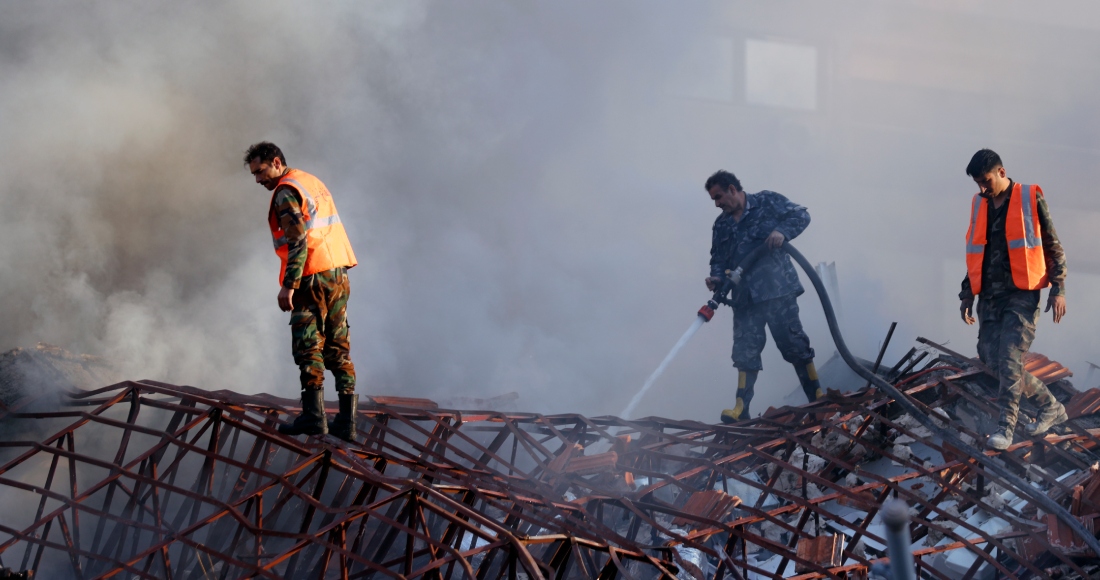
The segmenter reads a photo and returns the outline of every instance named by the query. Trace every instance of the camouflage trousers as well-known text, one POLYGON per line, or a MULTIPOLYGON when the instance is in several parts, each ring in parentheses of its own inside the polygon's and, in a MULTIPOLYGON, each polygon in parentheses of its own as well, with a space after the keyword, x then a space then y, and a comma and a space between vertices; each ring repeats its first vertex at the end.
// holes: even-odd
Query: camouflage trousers
POLYGON ((733 365, 740 371, 757 371, 762 370, 761 354, 766 343, 765 326, 769 328, 772 336, 785 361, 797 366, 804 366, 813 360, 815 354, 800 321, 796 295, 792 294, 787 296, 777 298, 734 309, 734 338, 732 350, 733 365))
POLYGON ((326 368, 335 376, 336 390, 340 393, 354 393, 356 380, 354 367, 350 359, 349 327, 346 314, 347 301, 350 293, 350 286, 345 268, 337 268, 301 278, 299 288, 293 293, 291 318, 292 348, 295 363, 299 366, 302 390, 322 390, 324 385, 324 372, 326 368))
POLYGON ((1025 371, 1023 359, 1035 337, 1036 323, 1040 314, 1040 291, 1018 291, 1005 296, 991 299, 980 299, 977 308, 979 323, 979 332, 977 348, 980 360, 996 374, 999 380, 999 405, 1001 409, 1000 425, 1014 431, 1017 422, 1021 395, 1035 397, 1037 405, 1044 407, 1056 401, 1042 381, 1025 371))

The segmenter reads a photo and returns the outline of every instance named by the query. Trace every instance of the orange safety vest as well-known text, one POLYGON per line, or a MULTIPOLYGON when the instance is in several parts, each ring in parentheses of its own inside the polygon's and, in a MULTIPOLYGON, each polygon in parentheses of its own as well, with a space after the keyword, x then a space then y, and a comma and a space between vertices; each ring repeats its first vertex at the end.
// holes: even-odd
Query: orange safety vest
MULTIPOLYGON (((1038 213, 1038 200, 1043 194, 1039 186, 1015 183, 1009 197, 1005 229, 1012 277, 1015 286, 1021 290, 1035 290, 1049 286, 1042 242, 1042 235, 1038 213)), ((989 200, 977 193, 973 199, 970 226, 966 236, 966 259, 969 279, 973 293, 978 294, 981 290, 983 257, 987 240, 987 219, 989 200)))
MULTIPOLYGON (((307 257, 302 275, 306 276, 340 267, 354 267, 357 262, 331 195, 323 183, 317 177, 297 169, 290 169, 280 179, 274 191, 287 186, 294 190, 302 203, 306 229, 307 257)), ((269 222, 276 253, 281 261, 279 278, 281 284, 285 274, 288 258, 288 244, 275 212, 275 197, 274 192, 269 209, 269 222)))

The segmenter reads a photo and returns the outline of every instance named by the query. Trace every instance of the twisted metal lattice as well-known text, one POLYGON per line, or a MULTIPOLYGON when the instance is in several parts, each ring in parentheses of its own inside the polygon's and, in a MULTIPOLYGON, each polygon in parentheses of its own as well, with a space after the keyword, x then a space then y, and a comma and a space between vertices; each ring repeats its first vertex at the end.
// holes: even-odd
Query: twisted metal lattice
MULTIPOLYGON (((971 577, 984 568, 1006 577, 1043 576, 1045 565, 1087 576, 1072 538, 1059 539, 1057 526, 1013 499, 996 479, 953 449, 930 440, 875 391, 835 394, 805 407, 771 410, 763 417, 728 427, 672 420, 440 410, 427 400, 379 397, 359 411, 359 440, 353 445, 328 436, 290 438, 274 429, 296 411, 297 401, 141 381, 86 391, 26 398, 0 412, 0 567, 36 571, 40 577, 237 578, 632 578, 865 577, 870 566, 883 559, 885 541, 874 520, 879 504, 893 494, 914 505, 911 530, 919 573, 936 578, 971 577), (1009 525, 993 532, 968 514, 996 516, 1009 525), (956 575, 947 557, 966 553, 973 564, 956 575)), ((1100 511, 1092 496, 1094 432, 1072 421, 1064 433, 1020 441, 1002 457, 1085 517, 1100 511)), ((964 417, 995 412, 975 373, 938 365, 898 381, 915 399, 977 440, 982 435, 964 417)))

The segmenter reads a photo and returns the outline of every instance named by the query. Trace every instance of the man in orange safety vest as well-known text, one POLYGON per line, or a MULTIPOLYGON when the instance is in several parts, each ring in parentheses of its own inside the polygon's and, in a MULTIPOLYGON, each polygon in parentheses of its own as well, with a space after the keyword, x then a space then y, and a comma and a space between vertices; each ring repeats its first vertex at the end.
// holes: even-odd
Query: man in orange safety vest
POLYGON ((1042 288, 1050 287, 1046 310, 1053 311, 1053 321, 1058 324, 1066 311, 1065 295, 1066 259, 1053 225, 1043 193, 1039 186, 1018 183, 1008 178, 999 155, 991 150, 983 149, 974 154, 965 171, 981 189, 972 199, 970 225, 966 235, 967 276, 963 279, 960 295, 962 319, 968 324, 979 323, 978 352, 980 358, 998 377, 1000 414, 997 431, 988 438, 987 446, 1001 451, 1012 444, 1022 394, 1034 398, 1040 409, 1036 420, 1025 427, 1030 435, 1039 435, 1068 418, 1064 408, 1039 379, 1024 370, 1023 358, 1034 339, 1042 288), (975 294, 979 297, 976 320, 972 313, 975 294))
POLYGON ((358 397, 355 393, 356 375, 351 361, 346 306, 350 290, 347 271, 357 263, 345 230, 330 193, 320 180, 306 172, 288 167, 282 151, 270 142, 253 144, 247 151, 245 161, 257 182, 273 193, 268 212, 268 221, 276 253, 280 260, 280 290, 277 298, 280 309, 291 312, 292 349, 295 362, 300 368, 302 411, 291 424, 279 426, 279 432, 292 435, 328 433, 330 428, 336 437, 355 442, 358 397), (339 411, 331 425, 326 421, 323 390, 325 368, 334 374, 339 402, 339 411))

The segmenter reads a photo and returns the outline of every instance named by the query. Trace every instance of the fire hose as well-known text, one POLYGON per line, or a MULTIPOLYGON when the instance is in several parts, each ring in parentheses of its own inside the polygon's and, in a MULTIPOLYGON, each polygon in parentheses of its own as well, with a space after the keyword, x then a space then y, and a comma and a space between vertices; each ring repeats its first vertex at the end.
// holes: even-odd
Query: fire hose
MULTIPOLYGON (((1010 471, 993 457, 963 441, 956 432, 939 426, 936 422, 922 412, 909 396, 859 363, 849 350, 841 334, 835 312, 823 283, 811 265, 799 251, 785 241, 780 248, 793 258, 805 272, 818 294, 836 349, 846 364, 857 374, 894 399, 904 410, 932 432, 967 454, 972 459, 1016 488, 1017 493, 1027 497, 1047 512, 1053 514, 1082 539, 1096 554, 1100 554, 1100 541, 1076 518, 1067 510, 1041 491, 1010 471)), ((771 249, 762 244, 742 260, 736 269, 727 272, 721 283, 717 285, 714 295, 699 312, 699 316, 709 321, 720 304, 732 305, 726 295, 740 282, 744 272, 754 264, 757 259, 771 249)))

